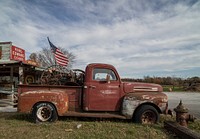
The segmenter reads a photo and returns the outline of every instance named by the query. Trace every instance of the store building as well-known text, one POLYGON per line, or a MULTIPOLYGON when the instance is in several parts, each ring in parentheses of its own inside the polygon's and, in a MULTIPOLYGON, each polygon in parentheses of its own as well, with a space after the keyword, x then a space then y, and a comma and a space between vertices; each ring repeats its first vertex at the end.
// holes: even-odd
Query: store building
POLYGON ((7 95, 12 94, 16 94, 17 92, 17 88, 18 84, 35 84, 39 83, 40 78, 42 73, 42 70, 43 69, 39 68, 39 64, 32 60, 26 60, 25 54, 25 50, 22 49, 16 46, 12 45, 12 42, 0 42, 0 99, 3 99, 7 97, 7 95))

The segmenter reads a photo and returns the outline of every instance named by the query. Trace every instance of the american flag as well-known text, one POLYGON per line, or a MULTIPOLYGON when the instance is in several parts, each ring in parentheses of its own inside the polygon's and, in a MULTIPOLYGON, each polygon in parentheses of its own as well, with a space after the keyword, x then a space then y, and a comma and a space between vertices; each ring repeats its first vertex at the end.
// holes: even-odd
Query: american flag
POLYGON ((67 66, 69 62, 69 61, 68 57, 63 54, 56 46, 51 43, 48 37, 47 36, 48 40, 48 43, 49 41, 50 47, 51 49, 54 54, 57 65, 58 64, 62 66, 67 66))

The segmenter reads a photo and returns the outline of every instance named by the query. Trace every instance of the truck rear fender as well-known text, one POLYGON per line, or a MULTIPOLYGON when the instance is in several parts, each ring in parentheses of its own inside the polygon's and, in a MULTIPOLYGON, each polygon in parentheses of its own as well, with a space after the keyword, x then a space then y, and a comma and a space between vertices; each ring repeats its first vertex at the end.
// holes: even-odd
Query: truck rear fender
POLYGON ((64 102, 60 103, 62 102, 50 101, 40 101, 36 102, 33 106, 31 110, 31 114, 33 110, 36 105, 40 103, 47 103, 52 104, 55 108, 58 115, 61 116, 68 111, 68 101, 64 102))
POLYGON ((38 101, 40 102, 36 102, 33 106, 31 110, 31 114, 33 111, 33 110, 38 104, 43 103, 48 103, 53 105, 56 110, 56 111, 58 115, 58 109, 55 102, 43 101, 38 101))
POLYGON ((62 115, 68 111, 68 104, 66 103, 65 105, 63 102, 62 106, 58 105, 60 106, 56 105, 59 104, 57 102, 43 101, 38 101, 40 102, 35 103, 32 108, 31 110, 31 114, 32 112, 35 107, 36 106, 41 103, 47 103, 51 104, 55 107, 56 111, 59 116, 64 116, 62 115))
POLYGON ((145 93, 132 93, 125 95, 122 104, 122 115, 126 116, 127 119, 132 119, 134 116, 135 112, 139 109, 144 105, 149 105, 154 107, 158 112, 159 113, 163 113, 165 110, 167 106, 167 96, 165 94, 161 93, 159 93, 159 96, 157 93, 153 93, 145 92, 147 93, 143 92, 145 93))

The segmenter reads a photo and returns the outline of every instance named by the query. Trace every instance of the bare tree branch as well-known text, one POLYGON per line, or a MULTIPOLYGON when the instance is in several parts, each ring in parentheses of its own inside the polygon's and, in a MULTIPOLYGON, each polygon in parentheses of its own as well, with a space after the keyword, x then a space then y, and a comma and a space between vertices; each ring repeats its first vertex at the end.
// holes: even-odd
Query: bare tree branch
MULTIPOLYGON (((30 59, 32 59, 33 61, 33 59, 41 65, 39 66, 46 68, 50 66, 55 65, 55 59, 54 55, 51 50, 50 47, 44 47, 41 51, 37 53, 33 53, 30 55, 30 59)), ((61 52, 68 57, 69 61, 67 68, 69 69, 73 67, 72 66, 75 61, 75 55, 74 57, 73 53, 70 52, 63 48, 59 47, 57 48, 60 49, 61 52)))

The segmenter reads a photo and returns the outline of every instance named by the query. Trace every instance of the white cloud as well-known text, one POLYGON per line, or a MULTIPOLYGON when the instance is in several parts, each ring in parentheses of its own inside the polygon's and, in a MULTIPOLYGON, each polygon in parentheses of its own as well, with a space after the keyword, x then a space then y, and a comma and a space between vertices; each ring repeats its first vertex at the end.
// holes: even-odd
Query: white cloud
POLYGON ((192 3, 192 1, 175 2, 173 1, 156 1, 152 2, 142 1, 117 0, 111 1, 81 1, 83 0, 67 1, 58 1, 53 1, 31 2, 26 2, 20 3, 16 1, 4 1, 0 6, 0 11, 1 15, 0 22, 0 28, 1 32, 0 37, 1 41, 11 41, 16 45, 21 47, 30 52, 40 51, 41 47, 48 46, 47 35, 55 45, 64 47, 75 54, 77 58, 74 67, 84 68, 87 63, 96 62, 101 62, 113 64, 118 68, 122 76, 136 77, 131 74, 139 74, 140 76, 157 74, 159 72, 169 73, 187 69, 199 68, 200 52, 200 30, 199 26, 200 20, 200 2, 192 3))

